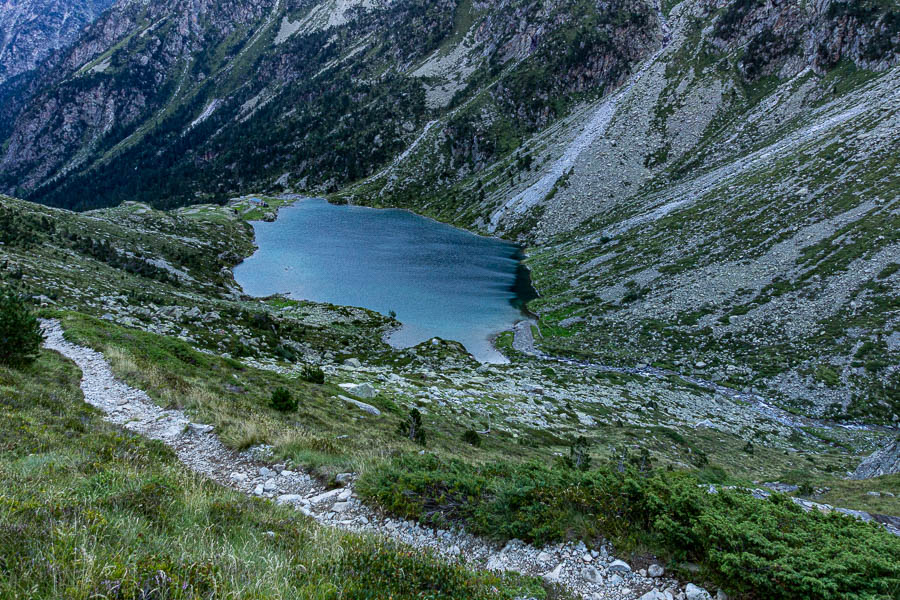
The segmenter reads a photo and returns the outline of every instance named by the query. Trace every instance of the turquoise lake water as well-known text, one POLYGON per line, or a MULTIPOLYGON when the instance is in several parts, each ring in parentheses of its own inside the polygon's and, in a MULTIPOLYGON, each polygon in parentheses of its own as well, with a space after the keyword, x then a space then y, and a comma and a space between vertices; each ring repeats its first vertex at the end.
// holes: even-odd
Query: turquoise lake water
POLYGON ((290 298, 364 307, 386 314, 393 310, 404 326, 387 340, 397 348, 409 347, 435 337, 458 341, 481 362, 504 362, 503 356, 491 345, 490 338, 523 318, 522 303, 535 296, 521 262, 521 248, 501 240, 483 237, 404 211, 333 205, 321 199, 305 199, 280 210, 276 223, 254 222, 258 251, 234 269, 235 278, 247 294, 260 297, 278 293, 290 294, 290 298))

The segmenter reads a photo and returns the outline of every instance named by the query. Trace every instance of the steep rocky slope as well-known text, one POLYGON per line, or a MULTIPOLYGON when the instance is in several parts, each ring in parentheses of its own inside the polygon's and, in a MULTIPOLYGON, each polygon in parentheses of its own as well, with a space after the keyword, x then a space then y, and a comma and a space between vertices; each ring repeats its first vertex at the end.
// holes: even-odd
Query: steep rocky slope
POLYGON ((0 187, 47 203, 82 208, 132 199, 186 203, 199 196, 215 199, 242 187, 264 185, 327 190, 373 173, 405 148, 432 117, 454 114, 455 135, 447 151, 455 171, 468 172, 516 147, 521 136, 551 123, 576 95, 596 96, 622 82, 632 66, 658 45, 659 30, 652 8, 641 0, 593 3, 580 0, 471 2, 317 2, 250 0, 211 3, 169 2, 121 4, 91 27, 80 41, 14 95, 18 98, 0 116, 0 137, 6 139, 0 165, 0 187), (124 177, 138 168, 142 178, 124 177))
POLYGON ((64 48, 77 39, 85 25, 94 21, 114 0, 6 0, 0 7, 0 85, 9 79, 33 69, 52 53, 64 48))

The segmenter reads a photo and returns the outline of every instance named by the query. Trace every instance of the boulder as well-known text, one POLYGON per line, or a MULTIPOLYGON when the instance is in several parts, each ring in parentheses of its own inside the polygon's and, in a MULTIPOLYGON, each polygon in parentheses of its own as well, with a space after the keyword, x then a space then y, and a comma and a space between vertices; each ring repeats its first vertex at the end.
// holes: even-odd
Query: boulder
POLYGON ((358 397, 364 399, 372 399, 377 396, 377 392, 371 384, 367 383, 363 383, 354 386, 347 391, 358 397))
POLYGON ((564 567, 564 563, 560 563, 551 571, 545 574, 544 574, 543 578, 547 581, 551 583, 559 583, 562 575, 562 571, 564 567))
POLYGON ((619 559, 616 559, 609 565, 608 569, 612 572, 624 573, 631 572, 631 567, 625 562, 619 559))
POLYGON ((381 413, 378 409, 368 404, 341 395, 337 397, 346 402, 355 406, 361 410, 378 417, 381 413))
POLYGON ((586 566, 581 572, 581 577, 586 581, 597 584, 602 583, 603 580, 602 575, 598 569, 593 566, 586 566))
POLYGON ((277 497, 276 502, 278 505, 285 504, 291 504, 300 503, 304 501, 303 496, 298 494, 285 494, 277 497))
POLYGON ((362 365, 360 361, 356 358, 348 358, 343 361, 343 364, 348 367, 355 368, 360 368, 362 365))
POLYGON ((864 460, 849 478, 858 480, 872 478, 884 475, 900 473, 900 437, 877 451, 864 460))
POLYGON ((188 433, 199 435, 211 433, 214 429, 213 425, 193 423, 188 423, 188 433))
POLYGON ((651 564, 647 570, 649 576, 653 578, 661 577, 664 573, 664 569, 661 565, 655 564, 651 564))
POLYGON ((692 583, 688 583, 684 591, 686 600, 711 600, 711 595, 704 589, 692 583))

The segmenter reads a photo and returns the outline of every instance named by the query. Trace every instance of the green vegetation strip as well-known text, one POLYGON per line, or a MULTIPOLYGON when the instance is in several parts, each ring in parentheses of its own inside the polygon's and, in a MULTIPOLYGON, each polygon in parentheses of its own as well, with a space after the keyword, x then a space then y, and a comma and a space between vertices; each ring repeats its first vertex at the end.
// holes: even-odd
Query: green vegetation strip
POLYGON ((692 564, 699 565, 701 577, 742 598, 841 600, 899 597, 900 591, 900 540, 877 526, 834 513, 805 512, 787 497, 778 495, 759 501, 743 490, 723 490, 711 494, 692 473, 669 471, 639 471, 630 466, 623 474, 612 465, 587 472, 554 465, 497 463, 480 466, 433 456, 403 455, 366 472, 358 486, 358 491, 394 514, 438 525, 462 524, 473 533, 504 539, 517 538, 538 544, 571 539, 598 540, 601 536, 614 541, 618 550, 649 551, 669 561, 674 570, 689 571, 692 564))

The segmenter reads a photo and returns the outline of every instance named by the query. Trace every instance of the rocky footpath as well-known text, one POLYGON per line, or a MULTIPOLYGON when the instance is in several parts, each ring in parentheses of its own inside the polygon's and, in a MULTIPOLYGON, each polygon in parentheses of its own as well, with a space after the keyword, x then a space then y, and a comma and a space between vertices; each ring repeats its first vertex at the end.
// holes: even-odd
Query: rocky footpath
POLYGON ((67 342, 58 321, 45 321, 46 347, 59 352, 76 363, 82 371, 82 389, 87 402, 104 412, 108 420, 138 434, 161 441, 172 448, 183 463, 193 470, 221 484, 248 494, 291 506, 324 525, 355 531, 373 532, 418 548, 430 548, 450 560, 465 560, 481 568, 514 571, 544 578, 548 583, 559 584, 582 597, 594 600, 702 600, 712 598, 709 593, 693 584, 683 585, 665 575, 663 567, 652 563, 645 569, 634 569, 624 561, 613 556, 611 548, 604 544, 590 549, 582 543, 554 545, 539 549, 516 540, 500 547, 458 529, 443 530, 428 528, 412 522, 388 518, 360 502, 353 489, 354 474, 340 474, 335 478, 342 487, 329 489, 304 472, 285 464, 272 464, 266 461, 265 448, 256 448, 244 453, 236 453, 225 447, 215 434, 212 426, 194 423, 181 411, 160 409, 146 394, 116 379, 104 357, 96 351, 67 342))

